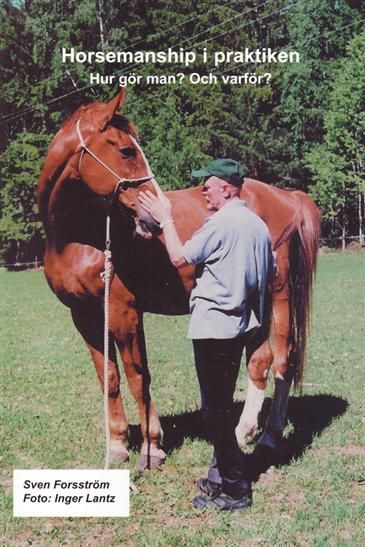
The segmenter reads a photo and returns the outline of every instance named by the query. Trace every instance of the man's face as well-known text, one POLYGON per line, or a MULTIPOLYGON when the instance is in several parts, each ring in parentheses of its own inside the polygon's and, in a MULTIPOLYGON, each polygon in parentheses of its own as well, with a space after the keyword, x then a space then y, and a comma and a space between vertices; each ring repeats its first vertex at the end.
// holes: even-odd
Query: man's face
POLYGON ((224 205, 226 201, 224 195, 227 187, 227 183, 221 179, 215 176, 211 176, 205 183, 202 189, 203 194, 207 202, 207 206, 208 210, 213 211, 217 211, 224 205))

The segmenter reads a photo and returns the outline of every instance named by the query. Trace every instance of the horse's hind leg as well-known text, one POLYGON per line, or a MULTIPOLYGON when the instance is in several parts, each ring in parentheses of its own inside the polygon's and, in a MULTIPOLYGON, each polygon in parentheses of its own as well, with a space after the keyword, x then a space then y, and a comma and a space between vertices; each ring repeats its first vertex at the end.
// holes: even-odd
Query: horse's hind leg
MULTIPOLYGON (((126 446, 128 435, 128 424, 122 402, 120 390, 120 375, 117 364, 116 355, 113 336, 111 335, 109 346, 108 385, 108 401, 110 436, 110 452, 109 457, 110 461, 126 461, 128 458, 128 452, 126 446)), ((104 360, 103 317, 102 310, 96 307, 89 308, 78 307, 72 309, 72 315, 75 325, 84 339, 91 354, 102 389, 104 393, 104 360)))
POLYGON ((244 447, 255 436, 258 430, 258 424, 259 416, 264 400, 268 373, 273 357, 268 339, 253 336, 247 340, 246 351, 246 355, 248 375, 248 386, 245 404, 238 424, 236 428, 236 436, 239 446, 244 447))
POLYGON ((288 343, 289 335, 289 309, 288 300, 284 298, 273 301, 273 313, 271 327, 271 331, 274 349, 274 357, 272 367, 275 384, 274 394, 269 416, 266 423, 264 431, 258 442, 261 445, 276 449, 281 441, 285 424, 290 388, 293 377, 293 369, 289 365, 289 347, 288 343))

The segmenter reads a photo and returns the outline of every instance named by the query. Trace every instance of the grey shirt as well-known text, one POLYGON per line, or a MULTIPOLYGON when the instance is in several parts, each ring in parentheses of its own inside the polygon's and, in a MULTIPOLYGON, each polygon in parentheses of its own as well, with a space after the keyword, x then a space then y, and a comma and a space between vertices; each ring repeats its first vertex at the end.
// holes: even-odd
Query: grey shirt
POLYGON ((184 256, 188 263, 197 265, 196 280, 190 299, 191 318, 187 337, 195 339, 214 338, 224 339, 233 338, 261 325, 263 319, 265 294, 269 276, 275 277, 275 261, 272 254, 270 234, 264 221, 248 209, 245 201, 234 199, 225 204, 221 209, 207 219, 203 225, 184 246, 184 256))

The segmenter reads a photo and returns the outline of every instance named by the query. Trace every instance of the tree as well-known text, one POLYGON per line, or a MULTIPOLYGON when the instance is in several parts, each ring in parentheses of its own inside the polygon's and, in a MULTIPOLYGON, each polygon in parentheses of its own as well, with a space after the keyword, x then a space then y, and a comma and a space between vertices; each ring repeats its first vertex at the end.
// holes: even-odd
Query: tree
POLYGON ((21 259, 32 260, 35 255, 41 256, 43 231, 38 216, 36 201, 36 191, 37 181, 45 153, 50 140, 47 136, 27 133, 19 133, 1 156, 2 178, 0 190, 0 203, 2 211, 2 216, 0 223, 1 258, 7 262, 13 262, 21 259))
POLYGON ((285 155, 286 164, 282 168, 288 183, 298 188, 307 189, 309 174, 305 164, 304 157, 314 144, 322 142, 324 134, 324 114, 329 107, 328 98, 338 65, 339 60, 345 55, 348 42, 356 33, 356 20, 360 25, 362 16, 360 10, 352 9, 345 0, 338 0, 334 2, 327 0, 309 0, 305 2, 297 2, 290 13, 289 34, 292 48, 300 52, 301 58, 300 64, 284 65, 282 72, 281 95, 278 102, 278 130, 285 136, 281 143, 281 149, 285 155))
POLYGON ((165 98, 157 97, 147 105, 143 101, 134 100, 134 95, 131 91, 128 99, 126 112, 130 113, 132 120, 139 120, 138 128, 144 152, 162 188, 167 190, 187 187, 191 185, 190 172, 209 157, 203 153, 196 135, 192 133, 186 123, 186 119, 182 113, 178 98, 172 94, 168 94, 165 98))
MULTIPOLYGON (((344 227, 352 230, 356 202, 358 216, 362 215, 363 203, 361 188, 363 161, 361 154, 361 103, 356 103, 357 136, 341 121, 334 104, 345 102, 346 78, 332 97, 334 78, 338 80, 347 43, 355 35, 363 17, 357 0, 310 0, 306 2, 249 0, 239 3, 208 0, 149 0, 29 0, 20 1, 2 0, 1 13, 4 21, 0 52, 3 56, 1 85, 2 105, 6 118, 2 121, 4 180, 0 190, 0 201, 4 208, 1 236, 6 247, 10 248, 18 235, 24 245, 39 233, 30 203, 21 203, 20 188, 37 179, 45 141, 80 104, 107 100, 118 90, 107 85, 89 86, 89 72, 98 72, 103 75, 135 74, 185 74, 183 83, 172 85, 148 85, 144 79, 140 85, 129 87, 124 113, 139 126, 143 147, 156 175, 166 189, 187 186, 190 182, 189 171, 210 158, 228 156, 245 161, 251 175, 266 182, 308 190, 308 182, 321 181, 312 194, 323 204, 324 216, 338 222, 345 213, 344 227), (165 51, 171 47, 195 52, 198 58, 192 67, 186 67, 181 64, 113 64, 61 63, 61 47, 73 47, 79 51, 165 51), (215 68, 212 62, 213 52, 242 50, 247 47, 298 50, 301 57, 300 64, 242 65, 227 62, 215 68), (222 74, 238 75, 245 72, 272 73, 269 85, 225 85, 221 79, 222 74), (191 71, 200 74, 215 73, 219 79, 212 85, 193 85, 188 81, 191 71), (328 142, 343 138, 344 157, 328 142), (204 62, 202 48, 207 50, 209 62, 204 62), (351 181, 344 178, 344 172, 351 173, 351 181)), ((362 69, 354 68, 348 79, 357 79, 362 69)), ((25 191, 34 199, 34 187, 25 191)))
POLYGON ((312 173, 315 183, 310 186, 311 193, 322 209, 324 218, 341 225, 342 238, 344 247, 347 229, 357 220, 359 238, 363 243, 363 216, 365 181, 365 76, 364 72, 365 60, 365 32, 352 39, 348 47, 347 55, 341 62, 335 76, 332 90, 329 97, 329 108, 324 117, 325 136, 323 144, 315 146, 306 156, 306 162, 312 173))
MULTIPOLYGON (((0 108, 2 115, 6 116, 15 115, 18 111, 29 107, 29 90, 34 78, 35 66, 29 46, 32 38, 30 33, 26 30, 26 18, 24 12, 15 6, 8 0, 4 0, 0 5, 0 15, 2 23, 0 43, 0 77, 0 108)), ((4 150, 8 138, 13 138, 15 134, 24 128, 25 119, 17 118, 10 123, 1 125, 1 146, 0 151, 4 150)))

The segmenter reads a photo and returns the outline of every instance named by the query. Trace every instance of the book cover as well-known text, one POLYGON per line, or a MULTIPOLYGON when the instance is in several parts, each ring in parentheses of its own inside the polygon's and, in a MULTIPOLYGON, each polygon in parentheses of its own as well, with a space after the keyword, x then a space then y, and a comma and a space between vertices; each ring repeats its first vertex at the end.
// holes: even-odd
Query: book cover
MULTIPOLYGON (((364 443, 359 433, 363 419, 359 405, 363 335, 359 318, 363 312, 359 298, 363 257, 365 57, 364 18, 361 1, 232 1, 166 2, 93 0, 51 2, 47 0, 3 1, 1 51, 1 185, 0 189, 2 386, 2 540, 3 544, 82 545, 232 545, 363 542, 360 520, 364 443), (293 394, 289 401, 283 444, 255 473, 253 507, 239 516, 197 511, 191 505, 198 479, 206 473, 212 450, 201 424, 200 397, 188 327, 188 294, 194 279, 190 269, 178 275, 164 253, 161 233, 140 212, 136 198, 141 185, 149 190, 151 177, 174 203, 180 236, 186 241, 207 216, 193 172, 216 158, 231 158, 245 164, 248 180, 243 198, 260 213, 260 196, 253 180, 287 191, 299 191, 310 196, 321 212, 321 253, 312 309, 312 331, 307 349, 302 397, 293 394), (57 517, 21 518, 13 516, 13 469, 102 470, 105 462, 104 404, 102 392, 105 342, 109 347, 111 396, 108 409, 112 436, 110 468, 131 470, 130 517, 57 517), (104 341, 103 299, 108 272, 111 276, 110 323, 105 330, 121 336, 104 341), (118 169, 134 155, 142 163, 133 171, 118 169), (104 252, 111 238, 112 261, 105 263, 104 252), (145 420, 144 434, 154 441, 147 447, 139 424, 145 420), (44 264, 47 222, 51 228, 44 264), (135 293, 145 316, 136 312, 135 293), (111 210, 110 233, 105 220, 111 210), (158 415, 165 437, 160 438, 158 415), (41 191, 37 203, 37 181, 41 191)), ((247 379, 243 360, 235 394, 235 416, 238 421, 246 397, 247 379)), ((268 199, 261 215, 287 228, 285 203, 277 211, 268 199)), ((275 387, 271 377, 259 424, 263 428, 275 387)), ((257 464, 255 443, 244 448, 253 466, 257 464)), ((303 265, 295 259, 289 264, 296 275, 303 265)), ((64 497, 59 503, 76 504, 78 500, 64 497)))

